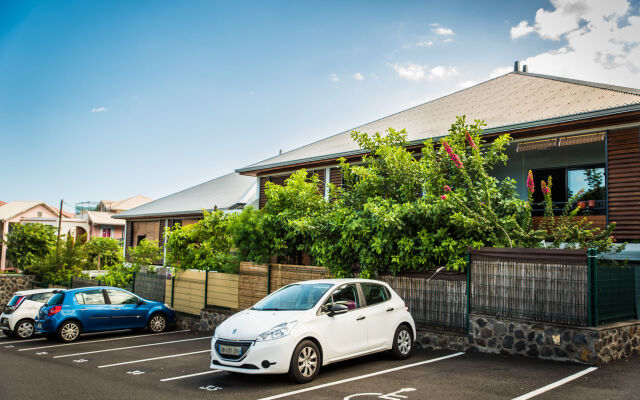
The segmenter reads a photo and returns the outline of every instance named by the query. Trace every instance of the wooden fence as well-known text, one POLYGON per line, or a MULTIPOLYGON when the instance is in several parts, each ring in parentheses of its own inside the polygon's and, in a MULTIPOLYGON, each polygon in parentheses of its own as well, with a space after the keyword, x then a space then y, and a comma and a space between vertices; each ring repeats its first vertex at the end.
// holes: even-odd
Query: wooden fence
POLYGON ((466 274, 448 275, 436 275, 432 277, 424 276, 380 276, 379 279, 388 283, 406 303, 417 325, 421 327, 450 331, 463 332, 467 327, 467 317, 466 313, 467 299, 467 289, 466 274))
POLYGON ((469 312, 501 317, 553 323, 586 326, 590 323, 589 267, 586 250, 546 249, 527 249, 484 248, 477 250, 470 250, 470 285, 469 312))

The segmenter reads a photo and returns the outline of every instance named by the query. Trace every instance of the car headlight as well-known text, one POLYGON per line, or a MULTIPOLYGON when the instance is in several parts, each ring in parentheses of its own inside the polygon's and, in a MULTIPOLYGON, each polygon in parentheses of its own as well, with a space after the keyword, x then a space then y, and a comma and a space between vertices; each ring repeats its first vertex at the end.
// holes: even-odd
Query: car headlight
POLYGON ((164 305, 167 309, 172 310, 173 310, 171 306, 169 304, 165 303, 164 304, 164 305))
POLYGON ((291 330, 297 321, 292 321, 290 322, 286 322, 278 325, 270 329, 270 330, 259 335, 256 340, 257 342, 278 339, 286 336, 290 334, 291 330))

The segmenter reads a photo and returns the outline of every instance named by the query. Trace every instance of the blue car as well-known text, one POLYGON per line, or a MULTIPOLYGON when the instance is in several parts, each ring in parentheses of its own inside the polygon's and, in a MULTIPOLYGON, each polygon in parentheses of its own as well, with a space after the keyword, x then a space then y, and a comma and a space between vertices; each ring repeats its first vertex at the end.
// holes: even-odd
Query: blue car
POLYGON ((153 333, 162 332, 175 323, 175 312, 162 303, 143 299, 128 291, 113 287, 86 287, 82 288, 57 291, 40 310, 36 318, 36 331, 51 339, 57 339, 63 342, 73 342, 83 333, 127 329, 141 329, 146 328, 153 333))

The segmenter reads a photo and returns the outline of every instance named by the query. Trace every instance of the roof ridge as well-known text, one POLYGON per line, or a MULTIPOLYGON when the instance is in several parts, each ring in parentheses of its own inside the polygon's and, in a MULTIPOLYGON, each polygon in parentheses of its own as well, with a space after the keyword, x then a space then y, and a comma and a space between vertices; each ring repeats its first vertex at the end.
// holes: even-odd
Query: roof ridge
POLYGON ((527 76, 558 81, 573 84, 591 87, 605 90, 609 90, 628 94, 640 96, 640 89, 616 85, 607 84, 603 83, 562 77, 551 75, 542 74, 518 71, 514 71, 510 73, 512 73, 527 76))

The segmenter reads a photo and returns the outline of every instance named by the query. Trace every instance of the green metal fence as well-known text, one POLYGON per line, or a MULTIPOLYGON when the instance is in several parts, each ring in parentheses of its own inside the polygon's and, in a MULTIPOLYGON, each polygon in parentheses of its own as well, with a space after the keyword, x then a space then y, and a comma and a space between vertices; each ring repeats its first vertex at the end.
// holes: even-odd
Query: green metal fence
POLYGON ((594 258, 592 264, 592 315, 592 324, 596 326, 608 323, 633 319, 640 319, 640 266, 636 263, 622 263, 600 258, 594 258))

